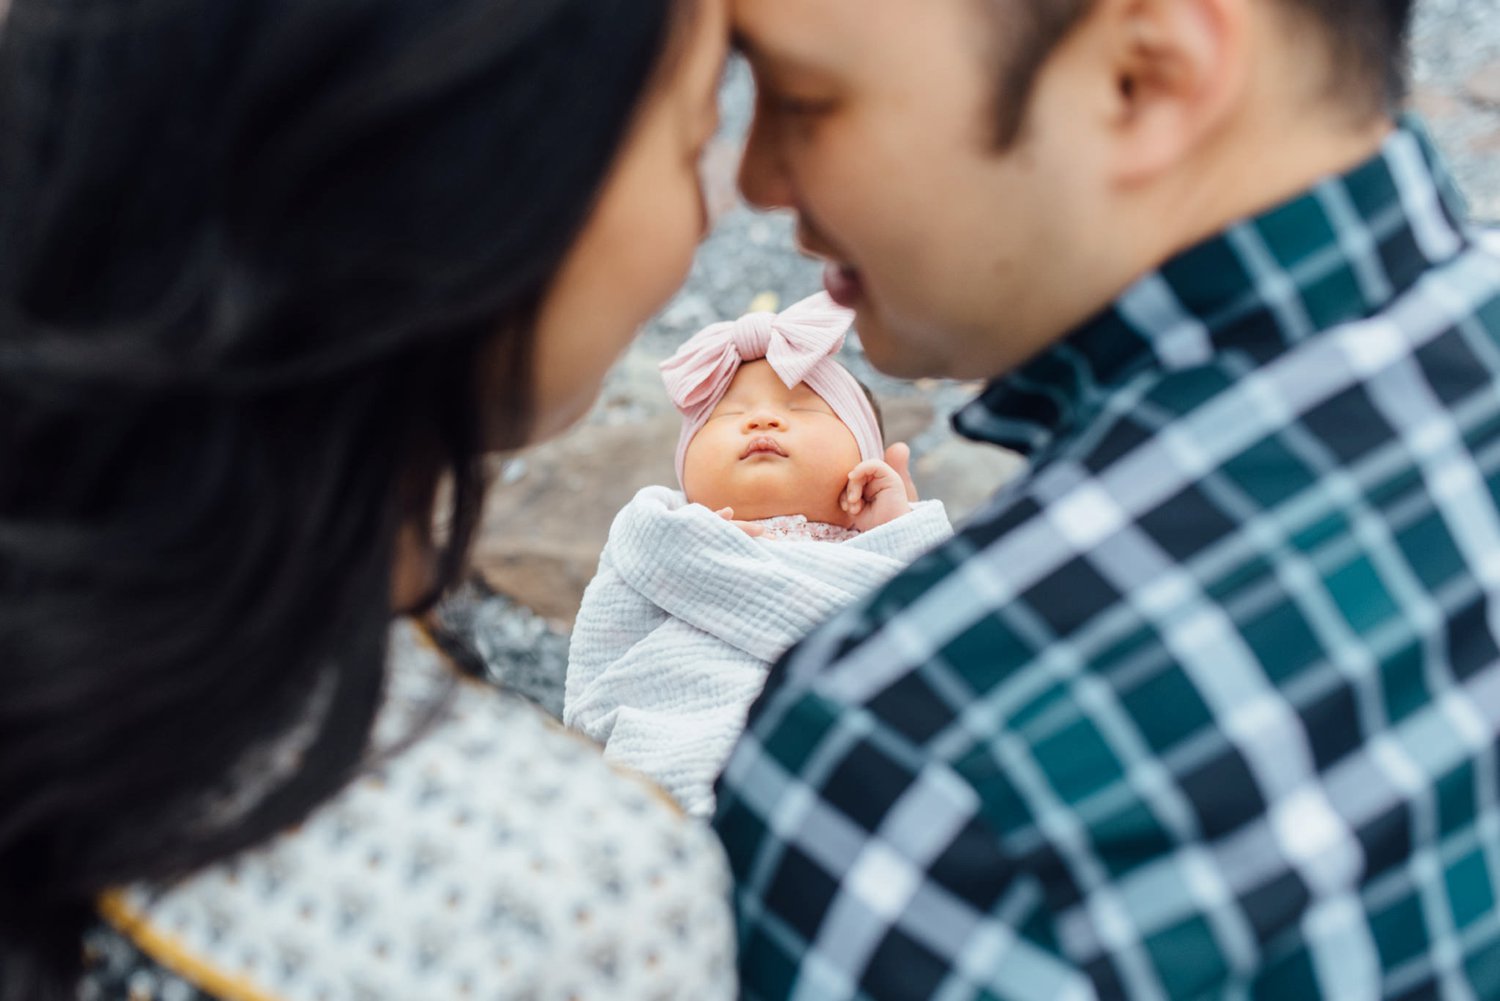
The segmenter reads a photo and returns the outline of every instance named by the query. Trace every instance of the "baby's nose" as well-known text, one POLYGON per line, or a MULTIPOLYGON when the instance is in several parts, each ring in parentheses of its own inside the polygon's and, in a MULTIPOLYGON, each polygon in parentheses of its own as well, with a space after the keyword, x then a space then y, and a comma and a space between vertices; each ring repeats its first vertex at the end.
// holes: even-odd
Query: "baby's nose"
POLYGON ((784 419, 776 413, 771 411, 750 412, 746 419, 746 429, 759 430, 784 427, 784 419))

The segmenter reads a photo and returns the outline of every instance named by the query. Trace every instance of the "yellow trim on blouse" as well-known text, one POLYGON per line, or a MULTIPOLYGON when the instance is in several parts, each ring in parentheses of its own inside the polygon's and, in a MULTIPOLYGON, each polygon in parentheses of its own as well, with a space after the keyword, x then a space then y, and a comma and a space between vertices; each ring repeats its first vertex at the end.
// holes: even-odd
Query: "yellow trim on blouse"
POLYGON ((226 1001, 284 1001, 279 997, 269 993, 243 977, 226 973, 209 964, 176 938, 150 925, 143 914, 127 903, 122 892, 112 891, 101 895, 97 902, 98 912, 107 922, 149 956, 173 972, 194 983, 197 987, 226 1001))

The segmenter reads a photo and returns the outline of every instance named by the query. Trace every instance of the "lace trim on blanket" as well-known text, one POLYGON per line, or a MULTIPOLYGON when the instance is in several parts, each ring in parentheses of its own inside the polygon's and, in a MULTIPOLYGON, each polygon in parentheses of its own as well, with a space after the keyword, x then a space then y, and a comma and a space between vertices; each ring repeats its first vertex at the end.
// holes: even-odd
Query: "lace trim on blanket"
POLYGON ((785 541, 843 542, 857 537, 860 532, 828 523, 812 522, 802 515, 786 515, 755 521, 766 529, 762 539, 785 541))

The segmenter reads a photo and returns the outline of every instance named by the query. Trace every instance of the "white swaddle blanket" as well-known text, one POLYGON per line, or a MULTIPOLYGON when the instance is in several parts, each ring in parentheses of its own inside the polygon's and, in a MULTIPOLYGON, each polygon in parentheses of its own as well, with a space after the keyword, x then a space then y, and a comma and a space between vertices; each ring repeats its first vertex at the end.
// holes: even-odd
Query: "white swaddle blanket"
POLYGON ((952 532, 941 501, 916 502, 911 513, 840 543, 754 539, 701 505, 689 505, 681 492, 655 485, 641 490, 615 519, 596 574, 585 593, 572 637, 565 691, 564 722, 603 744, 605 757, 653 778, 692 815, 707 816, 713 811, 712 784, 743 728, 748 708, 762 688, 770 663, 822 621, 878 586, 952 532))

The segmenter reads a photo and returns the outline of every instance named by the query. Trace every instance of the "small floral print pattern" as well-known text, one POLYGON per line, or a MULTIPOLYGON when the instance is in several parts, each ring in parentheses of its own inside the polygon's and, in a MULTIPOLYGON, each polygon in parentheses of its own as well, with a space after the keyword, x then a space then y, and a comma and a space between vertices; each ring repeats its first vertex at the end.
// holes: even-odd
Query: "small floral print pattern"
MULTIPOLYGON (((729 883, 719 846, 707 829, 678 815, 656 790, 607 766, 593 746, 560 729, 527 701, 466 682, 447 695, 435 726, 338 795, 298 829, 171 888, 134 888, 125 897, 156 935, 180 944, 195 960, 282 1001, 416 1001, 420 999, 710 999, 735 997, 729 883)), ((171 957, 149 957, 117 931, 103 925, 86 942, 90 969, 79 1001, 215 1001, 168 970, 171 957)), ((408 624, 394 630, 391 690, 376 729, 376 746, 391 746, 423 722, 452 680, 446 667, 408 624)))
POLYGON ((765 529, 761 538, 782 541, 805 541, 842 542, 859 536, 858 531, 823 522, 812 522, 802 515, 786 515, 755 521, 765 529))

